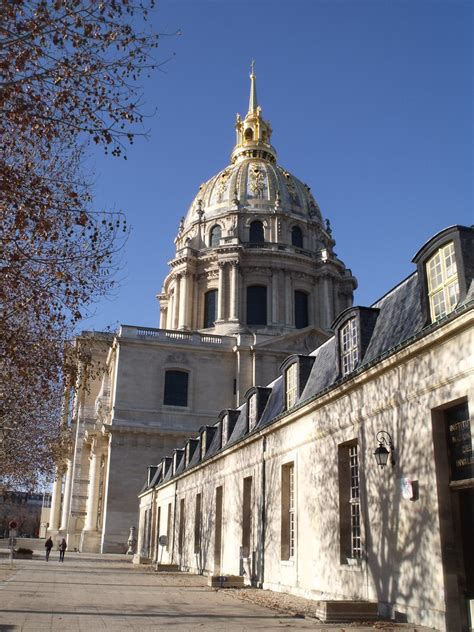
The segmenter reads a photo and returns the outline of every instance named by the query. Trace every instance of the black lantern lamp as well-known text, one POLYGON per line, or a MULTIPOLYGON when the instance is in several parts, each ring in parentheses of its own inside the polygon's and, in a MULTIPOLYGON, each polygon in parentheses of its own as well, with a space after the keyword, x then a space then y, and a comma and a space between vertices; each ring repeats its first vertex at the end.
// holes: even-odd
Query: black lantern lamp
POLYGON ((376 440, 380 443, 374 453, 375 458, 378 465, 383 469, 387 463, 390 455, 390 460, 392 467, 395 465, 394 453, 394 449, 393 442, 391 436, 388 432, 384 431, 379 431, 376 436, 376 440))

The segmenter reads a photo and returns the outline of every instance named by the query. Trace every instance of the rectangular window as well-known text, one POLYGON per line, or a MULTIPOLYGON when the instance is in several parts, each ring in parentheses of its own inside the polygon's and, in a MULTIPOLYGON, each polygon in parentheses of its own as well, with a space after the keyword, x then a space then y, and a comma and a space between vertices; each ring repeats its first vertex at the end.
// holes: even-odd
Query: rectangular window
POLYGON ((286 409, 290 409, 296 404, 298 397, 298 365, 296 362, 287 369, 285 373, 286 393, 286 409))
POLYGON ((179 523, 178 546, 178 551, 181 556, 184 550, 185 538, 185 499, 183 498, 180 502, 180 518, 179 523))
POLYGON ((256 393, 250 397, 248 401, 248 410, 249 432, 255 427, 257 420, 257 395, 256 393))
POLYGON ((167 539, 166 550, 168 551, 170 550, 171 532, 171 522, 172 504, 170 503, 168 504, 167 519, 167 527, 166 531, 167 539))
POLYGON ((227 442, 228 440, 228 414, 225 414, 223 418, 222 417, 221 430, 221 447, 223 448, 227 442))
POLYGON ((196 494, 195 511, 194 536, 194 554, 200 554, 201 542, 201 494, 196 494))
POLYGON ((358 359, 358 343, 357 320, 356 318, 352 318, 341 328, 340 333, 341 365, 342 375, 344 376, 353 371, 357 365, 358 359))
POLYGON ((161 507, 158 507, 157 513, 156 526, 156 538, 155 553, 155 557, 157 556, 159 549, 160 528, 161 518, 161 507))
POLYGON ((358 442, 339 445, 339 500, 340 522, 340 549, 341 563, 348 563, 348 559, 358 559, 362 558, 360 491, 358 442))
POLYGON ((251 537, 252 509, 252 477, 248 477, 243 480, 243 492, 242 515, 242 553, 243 557, 250 557, 251 537))
POLYGON ((204 430, 201 434, 201 459, 202 461, 205 457, 207 446, 206 431, 204 430))
POLYGON ((186 371, 172 370, 167 370, 165 373, 164 398, 164 404, 169 405, 185 407, 188 405, 188 381, 189 375, 186 371))
POLYGON ((295 554, 296 535, 295 512, 295 495, 294 472, 294 462, 283 465, 282 469, 281 504, 281 560, 289 560, 293 558, 295 554))
POLYGON ((452 311, 455 307, 459 299, 459 290, 457 270, 455 255, 454 243, 450 242, 441 248, 430 258, 426 264, 426 270, 427 276, 431 318, 435 321, 443 317, 452 311))

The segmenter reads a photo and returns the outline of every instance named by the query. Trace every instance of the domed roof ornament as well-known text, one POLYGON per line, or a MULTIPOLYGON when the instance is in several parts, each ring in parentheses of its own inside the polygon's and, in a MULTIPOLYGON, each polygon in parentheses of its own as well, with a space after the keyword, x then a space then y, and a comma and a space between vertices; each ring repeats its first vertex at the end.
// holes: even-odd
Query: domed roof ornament
POLYGON ((256 78, 254 70, 254 63, 253 59, 251 63, 250 84, 249 109, 247 114, 243 120, 239 114, 237 114, 235 127, 236 131, 236 145, 231 155, 232 164, 250 158, 259 158, 276 164, 276 152, 270 143, 272 130, 269 122, 262 119, 262 110, 257 101, 256 78))

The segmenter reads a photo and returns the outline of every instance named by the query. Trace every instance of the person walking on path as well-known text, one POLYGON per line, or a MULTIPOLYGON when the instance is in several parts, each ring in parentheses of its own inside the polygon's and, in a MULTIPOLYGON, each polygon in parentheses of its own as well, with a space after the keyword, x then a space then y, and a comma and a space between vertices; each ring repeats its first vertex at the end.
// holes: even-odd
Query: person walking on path
POLYGON ((67 544, 65 538, 63 538, 59 546, 60 555, 59 560, 60 562, 64 562, 64 558, 65 552, 67 548, 67 544))
POLYGON ((46 560, 48 563, 49 559, 51 550, 53 547, 53 542, 51 537, 50 537, 45 541, 46 556, 46 560))

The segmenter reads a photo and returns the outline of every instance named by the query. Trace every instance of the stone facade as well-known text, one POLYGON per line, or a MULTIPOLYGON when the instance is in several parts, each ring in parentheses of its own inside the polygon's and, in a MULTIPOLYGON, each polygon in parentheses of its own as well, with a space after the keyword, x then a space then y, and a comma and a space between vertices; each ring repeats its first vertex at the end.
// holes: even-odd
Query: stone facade
POLYGON ((335 242, 308 187, 277 164, 275 149, 270 145, 271 129, 262 116, 256 97, 255 75, 252 71, 249 110, 244 119, 238 118, 236 126, 237 141, 228 167, 202 185, 180 226, 176 240, 176 253, 159 295, 161 318, 160 329, 124 326, 114 335, 85 333, 76 340, 76 346, 87 348, 95 370, 84 364, 70 405, 66 397, 64 424, 70 424, 73 439, 71 452, 59 466, 53 489, 50 534, 67 536, 69 549, 94 552, 125 552, 130 528, 137 523, 136 498, 143 484, 143 467, 155 462, 202 427, 214 422, 216 412, 226 406, 237 408, 252 385, 269 383, 286 357, 292 353, 307 353, 329 339, 329 326, 338 313, 351 305, 356 280, 334 252, 335 242), (178 381, 185 393, 177 395, 178 381))
POLYGON ((370 308, 348 308, 333 322, 334 336, 307 356, 291 355, 266 388, 252 389, 231 419, 225 409, 214 421, 208 442, 208 428, 158 462, 141 495, 137 560, 179 565, 180 569, 216 576, 241 576, 247 584, 327 601, 342 600, 375 602, 383 615, 448 632, 466 632, 472 628, 474 607, 474 460, 471 428, 474 396, 474 287, 470 262, 474 246, 474 229, 455 226, 436 235, 414 257, 419 269, 370 308), (385 457, 386 465, 379 468, 375 458, 385 457))

